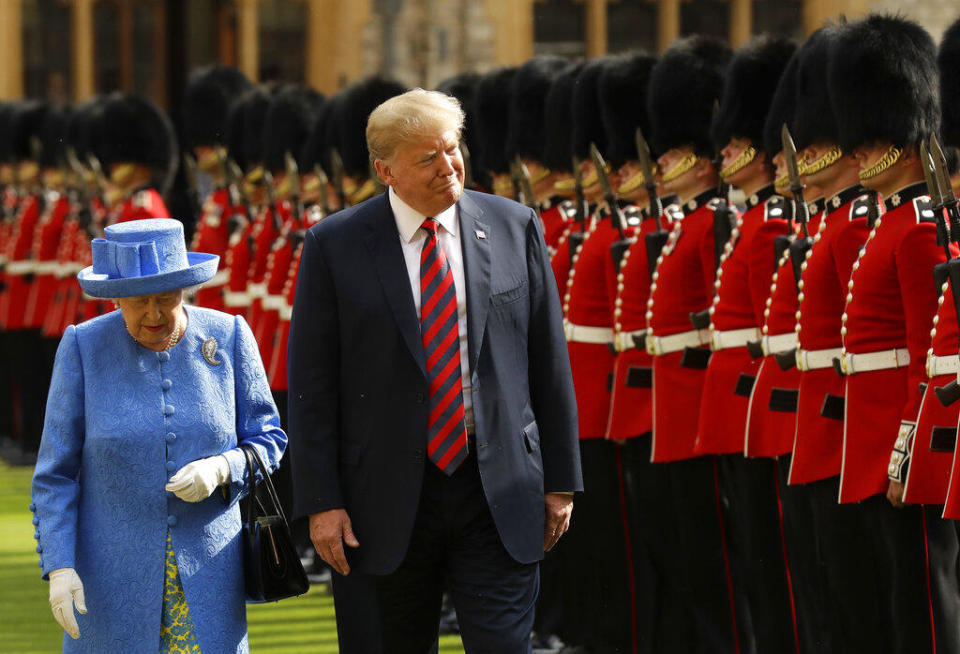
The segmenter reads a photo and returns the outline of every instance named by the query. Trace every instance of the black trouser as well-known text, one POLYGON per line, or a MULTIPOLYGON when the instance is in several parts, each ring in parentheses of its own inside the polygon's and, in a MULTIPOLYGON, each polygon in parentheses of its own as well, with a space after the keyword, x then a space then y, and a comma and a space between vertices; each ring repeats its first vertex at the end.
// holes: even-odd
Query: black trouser
POLYGON ((564 556, 566 560, 565 613, 569 618, 560 635, 566 641, 599 653, 627 653, 633 651, 634 611, 631 593, 632 574, 624 524, 623 496, 619 468, 619 445, 602 439, 580 440, 581 463, 584 482, 584 492, 576 498, 570 530, 564 537, 564 556))
POLYGON ((0 329, 0 443, 13 436, 13 389, 12 364, 7 343, 9 333, 0 329))
POLYGON ((6 348, 5 355, 9 363, 12 382, 12 409, 13 435, 19 449, 26 454, 35 454, 39 448, 42 433, 46 402, 56 347, 56 343, 49 339, 43 339, 39 330, 15 330, 7 332, 4 341, 6 348))
POLYGON ((448 476, 430 463, 426 463, 420 503, 407 552, 398 569, 389 575, 371 576, 376 586, 384 650, 390 654, 423 654, 430 651, 437 637, 443 591, 448 590, 456 609, 464 647, 469 654, 526 654, 530 652, 534 609, 539 588, 538 563, 522 564, 513 559, 502 543, 485 497, 475 455, 471 454, 452 475, 448 476))
POLYGON ((676 540, 670 557, 671 575, 680 582, 681 596, 694 615, 701 651, 719 654, 751 651, 752 638, 748 615, 741 609, 743 602, 736 598, 730 575, 728 542, 722 517, 723 511, 719 487, 716 456, 708 456, 663 464, 669 477, 672 508, 675 516, 676 540))
POLYGON ((791 486, 787 483, 792 457, 790 453, 777 458, 781 504, 788 565, 795 604, 800 650, 804 654, 828 654, 839 651, 834 647, 830 625, 833 619, 829 614, 824 572, 818 540, 818 532, 815 526, 812 484, 796 485, 791 486))
POLYGON ((959 639, 957 633, 958 601, 957 558, 956 534, 952 522, 939 519, 943 508, 914 505, 895 509, 883 495, 876 495, 862 502, 869 522, 877 538, 882 565, 889 571, 881 580, 881 598, 888 598, 881 608, 881 616, 892 624, 891 652, 895 654, 922 654, 934 651, 932 634, 936 634, 936 652, 940 654, 957 652, 959 639))
POLYGON ((652 435, 648 433, 628 440, 621 448, 621 455, 630 540, 634 570, 634 583, 637 613, 638 652, 689 654, 697 651, 696 633, 689 628, 693 618, 690 608, 682 599, 679 584, 671 569, 670 561, 676 547, 676 530, 670 490, 668 466, 650 463, 652 435))
POLYGON ((732 572, 735 587, 742 589, 750 615, 754 639, 757 652, 797 652, 797 636, 793 616, 793 606, 780 513, 778 470, 774 460, 767 458, 746 458, 740 453, 718 456, 721 487, 727 502, 726 518, 730 544, 732 572))

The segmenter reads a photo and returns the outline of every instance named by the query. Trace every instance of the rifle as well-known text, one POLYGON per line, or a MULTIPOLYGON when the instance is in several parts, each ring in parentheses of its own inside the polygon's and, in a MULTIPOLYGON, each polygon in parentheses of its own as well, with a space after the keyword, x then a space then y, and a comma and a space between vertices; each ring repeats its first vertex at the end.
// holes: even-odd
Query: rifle
MULTIPOLYGON (((231 202, 231 207, 239 205, 243 208, 244 214, 244 220, 249 221, 253 219, 249 197, 243 184, 243 174, 238 164, 233 160, 229 158, 224 159, 225 180, 230 190, 231 202)), ((238 218, 235 212, 231 210, 231 216, 229 220, 229 226, 228 230, 231 235, 243 225, 243 221, 238 218)))
POLYGON ((299 169, 296 161, 290 152, 285 152, 285 159, 286 172, 290 185, 290 195, 295 217, 298 221, 302 219, 304 210, 301 197, 300 180, 299 169))
MULTIPOLYGON (((723 177, 718 174, 717 196, 719 201, 714 210, 713 217, 715 271, 719 270, 726 244, 730 241, 736 219, 736 212, 729 206, 729 195, 730 185, 724 181, 723 177)), ((718 149, 715 154, 714 161, 714 166, 717 171, 721 170, 723 157, 722 150, 718 149)), ((715 100, 714 109, 714 121, 719 111, 719 104, 715 100)))
POLYGON ((343 162, 341 156, 336 148, 331 148, 330 157, 332 172, 333 184, 338 197, 340 209, 347 208, 347 198, 344 186, 343 173, 343 162))
POLYGON ((277 234, 281 233, 282 223, 276 209, 276 200, 275 185, 272 173, 264 167, 263 172, 263 181, 267 199, 266 206, 266 210, 270 212, 274 228, 277 234))
POLYGON ((526 205, 532 209, 540 218, 540 208, 535 196, 529 172, 526 166, 519 155, 516 155, 512 169, 520 185, 520 189, 526 205))
MULTIPOLYGON (((935 279, 940 285, 949 278, 957 320, 960 325, 960 259, 953 257, 950 251, 950 243, 960 241, 960 212, 952 188, 943 152, 934 134, 930 139, 930 146, 929 150, 921 144, 921 158, 937 221, 938 241, 942 243, 948 260, 934 269, 935 279), (947 219, 944 215, 944 210, 949 218, 949 233, 947 227, 947 219)), ((960 385, 956 379, 943 386, 934 388, 935 395, 943 406, 950 406, 960 398, 960 385)))
POLYGON ((618 272, 625 252, 634 241, 627 237, 624 231, 626 220, 620 207, 606 171, 606 163, 595 144, 590 143, 590 155, 595 167, 605 200, 609 210, 611 219, 618 233, 619 239, 610 246, 611 254, 616 269, 618 272))
POLYGON ((314 172, 319 182, 319 204, 324 216, 330 215, 330 209, 328 192, 328 188, 327 188, 329 181, 327 176, 320 164, 314 164, 314 172))
POLYGON ((654 175, 654 169, 649 148, 640 128, 636 128, 635 137, 639 161, 644 179, 644 184, 648 194, 649 204, 649 212, 656 222, 657 229, 645 235, 645 246, 649 272, 652 277, 656 269, 658 258, 669 237, 669 232, 664 226, 662 218, 663 207, 656 190, 656 183, 654 175))
POLYGON ((522 186, 520 178, 520 174, 515 161, 511 161, 509 164, 509 172, 510 180, 513 191, 513 200, 517 202, 525 204, 522 186))
POLYGON ((809 209, 803 197, 804 186, 800 178, 796 147, 785 122, 781 130, 781 137, 784 157, 787 167, 790 180, 790 190, 793 195, 795 207, 795 222, 800 223, 802 236, 794 240, 789 248, 795 280, 799 284, 802 270, 802 266, 806 259, 806 254, 812 245, 812 239, 809 234, 809 209))
POLYGON ((201 204, 197 182, 197 162, 194 156, 186 152, 181 156, 184 168, 184 173, 187 183, 188 195, 195 221, 199 218, 201 211, 201 204))
POLYGON ((568 237, 569 247, 569 253, 571 260, 570 266, 572 269, 573 263, 573 259, 579 246, 583 243, 586 237, 586 221, 589 217, 589 209, 585 198, 582 173, 580 169, 580 159, 575 155, 572 156, 572 168, 574 177, 576 202, 576 211, 575 220, 580 223, 580 232, 571 232, 568 237))

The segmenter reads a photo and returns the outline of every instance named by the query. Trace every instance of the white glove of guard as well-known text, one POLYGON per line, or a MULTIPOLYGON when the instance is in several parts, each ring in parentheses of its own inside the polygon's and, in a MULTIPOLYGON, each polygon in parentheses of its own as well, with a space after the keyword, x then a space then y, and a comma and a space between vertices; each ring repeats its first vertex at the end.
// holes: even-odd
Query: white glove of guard
POLYGON ((54 618, 65 631, 75 640, 80 636, 78 624, 74 612, 74 605, 80 614, 87 614, 83 586, 81 580, 73 568, 60 568, 49 573, 49 600, 54 618))
POLYGON ((218 486, 229 483, 231 479, 228 461, 222 454, 197 460, 186 465, 174 474, 165 486, 165 490, 172 492, 180 499, 187 502, 199 502, 209 497, 218 486))

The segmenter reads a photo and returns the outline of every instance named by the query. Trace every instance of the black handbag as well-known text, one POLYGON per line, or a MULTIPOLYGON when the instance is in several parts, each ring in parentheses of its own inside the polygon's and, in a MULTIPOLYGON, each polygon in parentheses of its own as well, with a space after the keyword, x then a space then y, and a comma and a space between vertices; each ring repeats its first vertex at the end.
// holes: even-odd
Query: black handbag
POLYGON ((246 457, 247 469, 246 489, 248 497, 246 513, 242 530, 245 584, 247 601, 252 603, 274 601, 304 594, 310 589, 307 576, 292 541, 288 525, 266 466, 255 447, 240 446, 246 457), (257 492, 255 471, 260 468, 268 506, 266 509, 257 492))

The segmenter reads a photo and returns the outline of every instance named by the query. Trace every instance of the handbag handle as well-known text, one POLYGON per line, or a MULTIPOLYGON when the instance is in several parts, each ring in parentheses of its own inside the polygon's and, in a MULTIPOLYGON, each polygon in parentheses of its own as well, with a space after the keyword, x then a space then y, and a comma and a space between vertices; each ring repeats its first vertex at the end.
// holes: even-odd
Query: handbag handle
MULTIPOLYGON (((269 499, 272 504, 273 513, 280 516, 286 526, 288 524, 277 493, 269 475, 268 470, 256 448, 251 445, 240 445, 241 449, 244 453, 247 463, 247 474, 246 487, 249 500, 247 510, 247 521, 248 526, 253 524, 254 512, 253 506, 255 501, 260 503, 256 493, 255 474, 258 466, 261 471, 264 484, 269 499)), ((260 507, 266 514, 266 509, 260 507)))

